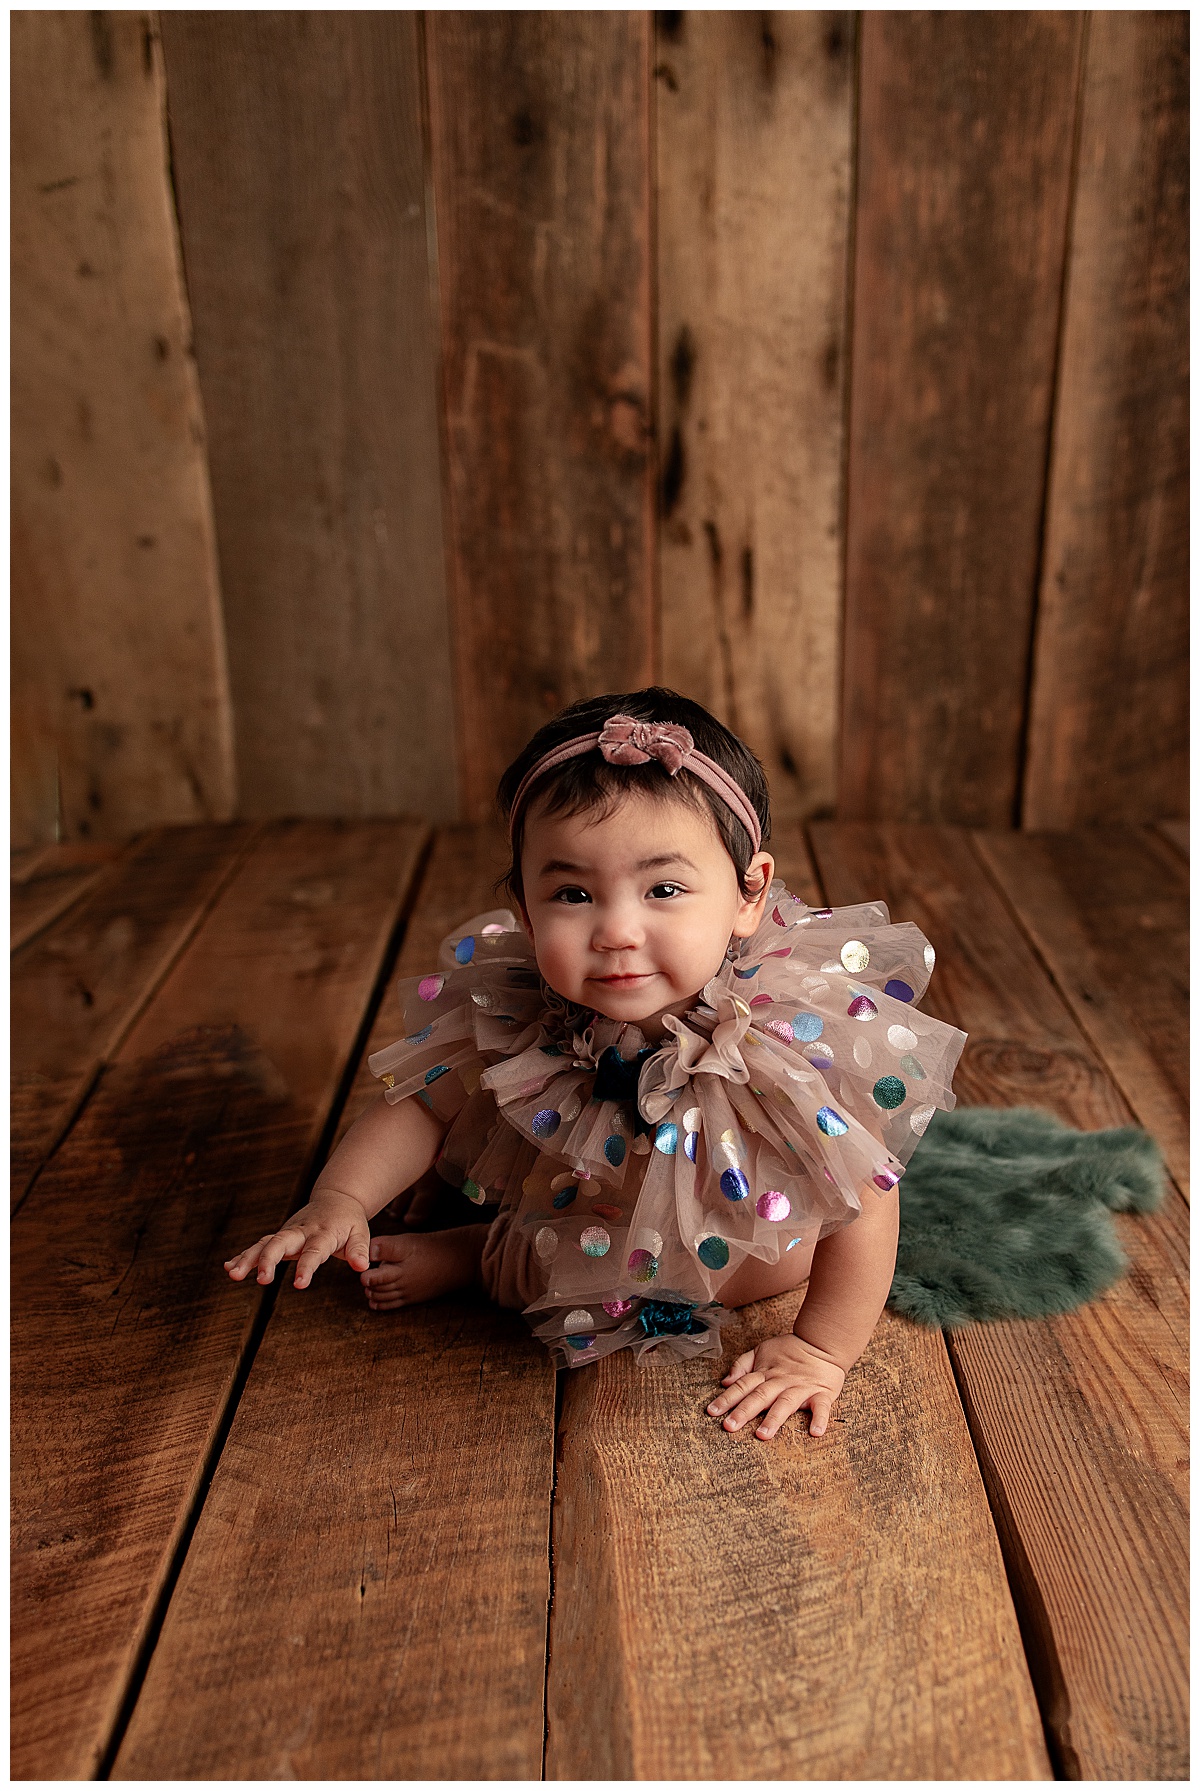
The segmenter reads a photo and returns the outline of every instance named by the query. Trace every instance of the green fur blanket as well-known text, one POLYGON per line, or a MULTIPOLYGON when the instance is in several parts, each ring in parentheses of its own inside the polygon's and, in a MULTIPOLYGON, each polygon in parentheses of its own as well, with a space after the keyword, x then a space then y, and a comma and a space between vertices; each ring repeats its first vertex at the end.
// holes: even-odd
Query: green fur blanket
POLYGON ((901 1182, 899 1247, 889 1306, 921 1324, 945 1328, 998 1318, 1039 1317, 1066 1311, 1097 1296, 1124 1272, 1128 1264, 1117 1240, 1110 1210, 1149 1211, 1159 1204, 1165 1183, 1159 1148, 1144 1131, 1130 1127, 1081 1134, 1035 1109, 961 1109, 936 1113, 901 1182))

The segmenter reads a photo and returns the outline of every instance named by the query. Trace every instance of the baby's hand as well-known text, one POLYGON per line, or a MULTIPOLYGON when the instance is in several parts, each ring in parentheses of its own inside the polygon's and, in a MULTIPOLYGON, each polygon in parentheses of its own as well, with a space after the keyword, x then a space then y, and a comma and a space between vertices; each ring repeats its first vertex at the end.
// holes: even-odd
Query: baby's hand
POLYGON ((767 1413, 754 1435, 769 1441, 793 1412, 806 1407, 810 1412, 809 1435, 824 1434, 830 1413, 844 1385, 845 1373, 842 1368, 810 1344, 790 1333, 771 1338, 739 1357, 722 1383, 726 1389, 707 1406, 708 1413, 716 1418, 725 1413, 724 1427, 735 1431, 760 1412, 767 1413))
POLYGON ((266 1236, 224 1264, 231 1278, 239 1282, 256 1266, 259 1285, 271 1283, 277 1263, 298 1258, 293 1284, 297 1289, 307 1287, 317 1267, 332 1256, 343 1258, 354 1270, 363 1271, 369 1267, 369 1224, 361 1203, 353 1197, 330 1190, 314 1193, 308 1204, 289 1218, 278 1232, 266 1236))

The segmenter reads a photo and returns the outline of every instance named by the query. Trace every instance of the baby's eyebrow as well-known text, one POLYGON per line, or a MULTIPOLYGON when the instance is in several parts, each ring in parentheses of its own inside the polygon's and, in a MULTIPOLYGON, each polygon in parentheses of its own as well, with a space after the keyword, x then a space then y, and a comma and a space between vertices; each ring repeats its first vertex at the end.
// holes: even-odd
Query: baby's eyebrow
POLYGON ((634 868, 641 871, 670 866, 682 866, 693 871, 697 868, 692 861, 682 854, 662 854, 638 861, 634 868))

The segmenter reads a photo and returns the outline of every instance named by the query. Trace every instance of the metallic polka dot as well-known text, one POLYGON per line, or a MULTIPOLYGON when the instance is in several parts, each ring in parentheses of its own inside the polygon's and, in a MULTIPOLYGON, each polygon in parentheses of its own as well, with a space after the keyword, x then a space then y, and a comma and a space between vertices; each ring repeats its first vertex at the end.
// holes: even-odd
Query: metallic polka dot
POLYGON ((694 1106, 685 1111, 683 1118, 683 1124, 685 1131, 699 1133, 702 1129, 703 1123, 701 1110, 694 1106))
POLYGON ((467 1199, 476 1204, 483 1204, 486 1198, 484 1190, 474 1181, 468 1178, 463 1184, 461 1191, 467 1199))
POLYGON ((925 966, 928 971, 932 972, 935 966, 936 960, 936 954, 934 948, 930 945, 926 944, 924 948, 923 957, 925 966))
POLYGON ((788 923, 784 919, 781 915, 778 907, 775 907, 772 912, 772 919, 774 923, 781 927, 786 927, 788 923))
POLYGON ((475 952, 475 939, 471 936, 467 936, 457 942, 454 948, 454 956, 457 963, 461 965, 469 964, 473 959, 475 952))
POLYGON ((823 974, 828 974, 841 973, 843 968, 839 960, 829 960, 821 965, 821 970, 823 974))
POLYGON ((545 1085, 546 1077, 539 1076, 521 1085, 517 1092, 519 1098, 524 1099, 541 1091, 545 1085))
POLYGON ((590 1311, 583 1309, 574 1309, 567 1314, 563 1322, 565 1331, 570 1334, 589 1330, 593 1328, 593 1320, 590 1311))
POLYGON ((868 1022, 877 1015, 878 1009, 875 1003, 865 995, 857 995, 850 1003, 847 1009, 848 1016, 862 1022, 868 1022))
POLYGON ((565 1188, 554 1195, 552 1202, 553 1207, 558 1210, 564 1210, 574 1203, 578 1194, 578 1188, 576 1184, 565 1188))
POLYGON ((909 1122, 912 1130, 918 1137, 924 1134, 936 1110, 933 1105, 915 1108, 910 1116, 909 1122))
POLYGON ((766 1006, 771 1006, 773 1003, 773 999, 769 994, 762 993, 752 997, 749 1004, 751 1009, 766 1006))
POLYGON ((888 1028, 887 1035, 889 1044, 898 1052, 913 1051, 917 1044, 917 1036, 909 1029, 900 1025, 893 1025, 888 1028))
POLYGON ((611 1240, 609 1233, 601 1226, 592 1226, 584 1229, 580 1236, 580 1247, 585 1255, 596 1258, 605 1256, 610 1248, 611 1240))
POLYGON ((769 1221, 780 1222, 789 1215, 791 1208, 789 1198, 779 1190, 768 1190, 761 1195, 756 1204, 756 1211, 759 1217, 769 1221))
POLYGON ((386 1088, 394 1088, 395 1084, 395 1078, 393 1074, 389 1073, 385 1073, 380 1079, 386 1088))
POLYGON ((804 1053, 806 1059, 816 1065, 823 1063, 831 1063, 835 1057, 832 1049, 827 1043, 821 1042, 809 1046, 804 1053))
POLYGON ((487 937, 492 937, 503 935, 507 929, 500 924, 493 922, 485 925, 481 930, 482 936, 487 937))
POLYGON ((696 1160, 697 1150, 699 1139, 699 1133, 695 1131, 686 1133, 684 1141, 684 1153, 688 1160, 694 1164, 696 1160))
POLYGON ((899 979, 893 979, 885 983, 884 993, 902 1002, 911 1003, 914 999, 914 992, 910 985, 899 979))
POLYGON ((749 1018, 750 1010, 748 1004, 736 995, 732 995, 732 1000, 735 1011, 741 1018, 749 1018))
POLYGON ((623 1216, 622 1209, 618 1206, 609 1203, 593 1202, 591 1209, 593 1213, 612 1222, 619 1222, 623 1216))
POLYGON ((670 1156, 675 1154, 678 1141, 678 1128, 673 1122, 664 1122, 657 1127, 654 1143, 657 1150, 664 1155, 670 1156))
POLYGON ((723 1172, 720 1178, 721 1191, 730 1202, 740 1202, 748 1196, 749 1188, 747 1179, 741 1168, 731 1167, 723 1172))
POLYGON ((900 1059, 900 1068, 914 1080, 919 1081, 926 1079, 926 1072, 916 1057, 911 1054, 907 1054, 900 1059))
POLYGON ((623 1162, 626 1152, 625 1140, 615 1133, 606 1138, 603 1149, 606 1159, 614 1166, 618 1166, 623 1162))
POLYGON ((423 977, 418 984, 418 994, 421 999, 428 1002, 436 1000, 440 994, 444 985, 445 978, 442 974, 423 977))
POLYGON ((819 908, 812 910, 812 918, 827 920, 833 918, 833 908, 819 908))
POLYGON ((531 1123, 531 1128, 535 1136, 540 1139, 548 1139, 556 1133, 561 1123, 561 1114, 555 1109, 548 1108, 539 1111, 535 1114, 531 1123))
POLYGON ((409 1044, 419 1044, 428 1040, 432 1035, 434 1028, 432 1024, 421 1029, 417 1032, 407 1037, 405 1042, 409 1044))
POLYGON ((427 1086, 449 1072, 449 1066, 443 1065, 438 1065, 427 1071, 424 1078, 425 1085, 427 1086))
POLYGON ((633 1308, 633 1301, 629 1299, 618 1299, 616 1300, 603 1302, 603 1310, 613 1318, 621 1318, 633 1308))
POLYGON ((872 1090, 872 1095, 876 1105, 885 1110, 892 1110, 901 1106, 907 1097, 907 1090, 903 1081, 897 1076, 888 1075, 878 1079, 872 1090))
POLYGON ((859 1038, 854 1042, 853 1053, 855 1061, 859 1066, 864 1068, 869 1066, 872 1060, 872 1048, 870 1042, 865 1038, 859 1038))
POLYGON ((884 1191, 888 1191, 896 1186, 900 1179, 899 1175, 888 1166, 880 1166, 874 1172, 872 1178, 877 1187, 884 1191))
POLYGON ((849 1129, 847 1122, 832 1108, 825 1106, 819 1109, 817 1116, 817 1124, 822 1133, 831 1137, 839 1137, 846 1134, 849 1129))
POLYGON ((745 968, 734 967, 734 976, 743 980, 749 980, 756 976, 761 968, 761 963, 745 968))
POLYGON ((797 1236, 789 1241, 786 1247, 786 1251, 791 1251, 801 1244, 803 1240, 801 1236, 797 1236))
POLYGON ((565 1340, 569 1348, 578 1352, 582 1352, 592 1348, 596 1340, 594 1335, 586 1335, 584 1336, 568 1336, 565 1340))
POLYGON ((841 963, 846 970, 853 974, 860 974, 867 968, 870 961, 870 952, 863 942, 853 939, 846 942, 841 949, 840 956, 841 963))
POLYGON ((794 1015, 791 1024, 794 1037, 797 1041, 810 1042, 819 1039, 824 1029, 824 1022, 820 1016, 810 1012, 802 1012, 794 1015))
POLYGON ((740 1143, 739 1135, 731 1128, 727 1128, 720 1134, 720 1143, 727 1148, 736 1152, 740 1143))
POLYGON ((559 1238, 557 1233, 551 1226, 545 1226, 537 1232, 534 1241, 535 1250, 541 1260, 548 1261, 556 1254, 559 1246, 559 1238))
POLYGON ((659 1263, 655 1256, 646 1250, 638 1249, 630 1253, 627 1265, 635 1281, 646 1284, 656 1278, 659 1268, 659 1263))
POLYGON ((582 1098, 576 1094, 572 1094, 561 1110, 562 1119, 564 1124, 569 1124, 577 1118, 582 1108, 582 1098))
POLYGON ((763 1030, 778 1038, 783 1042, 789 1044, 794 1042, 794 1034, 793 1029, 789 1022, 782 1020, 773 1020, 765 1023, 763 1030))
POLYGON ((707 1234, 697 1240, 696 1247, 698 1258, 705 1267, 711 1270, 720 1270, 726 1267, 730 1258, 729 1246, 723 1238, 714 1234, 707 1234))
POLYGON ((765 954, 766 958, 789 958, 793 955, 790 947, 771 951, 765 954))
POLYGON ((485 989, 480 988, 471 990, 472 1002, 483 1010, 487 1010, 494 1006, 494 997, 491 992, 485 989))
POLYGON ((639 1228, 634 1235, 633 1242, 636 1248, 643 1249, 653 1256, 661 1257, 664 1246, 662 1236, 656 1231, 651 1228, 639 1228))

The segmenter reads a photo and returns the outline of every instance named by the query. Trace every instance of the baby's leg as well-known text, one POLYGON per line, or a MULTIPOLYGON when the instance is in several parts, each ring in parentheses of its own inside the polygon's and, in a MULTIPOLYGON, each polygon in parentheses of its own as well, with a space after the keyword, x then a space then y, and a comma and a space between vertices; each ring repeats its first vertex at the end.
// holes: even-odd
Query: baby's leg
POLYGON ((437 1232, 408 1235, 386 1235, 372 1239, 370 1250, 372 1267, 360 1275, 371 1309, 381 1311, 430 1300, 445 1294, 480 1286, 480 1259, 490 1227, 486 1224, 475 1224, 437 1232))
POLYGON ((724 1307, 731 1309, 795 1289, 809 1278, 816 1239, 810 1243, 806 1238, 792 1250, 784 1253, 776 1263, 768 1263, 753 1257, 746 1257, 738 1268, 720 1285, 717 1296, 724 1307))

